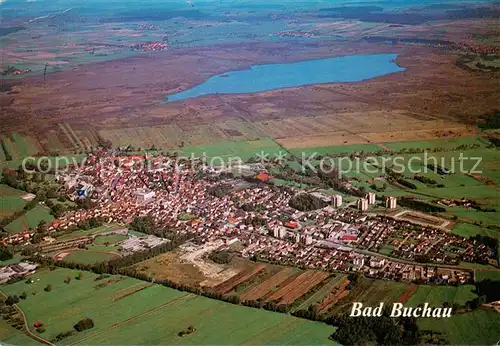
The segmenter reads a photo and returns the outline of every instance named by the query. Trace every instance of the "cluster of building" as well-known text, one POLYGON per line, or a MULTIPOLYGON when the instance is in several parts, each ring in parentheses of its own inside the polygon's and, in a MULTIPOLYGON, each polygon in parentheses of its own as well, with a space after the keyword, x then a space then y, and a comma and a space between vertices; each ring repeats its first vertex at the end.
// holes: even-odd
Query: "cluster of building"
POLYGON ((32 263, 24 262, 13 264, 6 266, 0 267, 0 285, 14 279, 21 279, 25 277, 34 273, 38 265, 32 263))
MULTIPOLYGON (((84 165, 79 172, 81 179, 92 183, 92 207, 68 213, 48 225, 51 231, 64 230, 88 218, 99 217, 108 222, 129 223, 136 217, 151 215, 159 226, 176 233, 192 235, 195 245, 222 240, 227 246, 239 241, 241 254, 247 257, 256 256, 283 264, 343 271, 355 270, 364 272, 368 275, 397 279, 441 280, 462 282, 469 277, 468 270, 456 269, 454 273, 442 276, 437 269, 433 274, 417 261, 423 254, 435 266, 442 264, 455 264, 465 260, 476 261, 479 257, 493 255, 493 250, 471 240, 445 233, 441 230, 416 225, 392 218, 367 214, 353 208, 342 207, 342 195, 319 197, 329 200, 329 205, 319 210, 301 212, 289 206, 289 200, 299 191, 260 183, 251 185, 239 179, 217 177, 217 173, 202 170, 192 162, 187 162, 174 167, 165 164, 169 157, 159 156, 148 160, 147 170, 144 165, 145 157, 113 157, 111 161, 120 161, 119 170, 113 165, 105 165, 99 160, 92 159, 92 164, 84 165), (388 246, 393 249, 392 258, 378 251, 388 246)), ((152 247, 158 245, 159 238, 146 242, 131 237, 121 245, 125 248, 152 247)), ((375 193, 366 195, 366 203, 375 203, 375 193)))
POLYGON ((30 70, 28 69, 18 68, 11 66, 7 66, 6 68, 2 69, 0 69, 0 75, 4 76, 13 75, 21 75, 30 72, 30 70))
MULTIPOLYGON (((365 196, 364 198, 360 198, 357 202, 357 208, 362 211, 367 211, 370 205, 372 205, 376 204, 376 194, 372 192, 368 192, 365 196)), ((396 197, 395 197, 390 196, 385 198, 385 207, 388 209, 395 209, 397 206, 397 201, 396 197)))
POLYGON ((167 51, 169 48, 168 43, 164 42, 156 41, 158 42, 153 42, 139 43, 133 46, 132 45, 132 50, 137 51, 167 51))
POLYGON ((277 33, 271 34, 272 36, 285 37, 305 37, 309 38, 318 36, 317 35, 317 31, 315 30, 304 31, 300 30, 289 30, 280 32, 277 33))

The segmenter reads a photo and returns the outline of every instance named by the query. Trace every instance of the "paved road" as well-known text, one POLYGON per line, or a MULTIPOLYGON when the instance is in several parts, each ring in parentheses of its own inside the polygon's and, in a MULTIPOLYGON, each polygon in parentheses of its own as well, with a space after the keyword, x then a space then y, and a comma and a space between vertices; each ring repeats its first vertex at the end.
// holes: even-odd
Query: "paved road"
POLYGON ((452 265, 443 264, 427 263, 421 263, 414 261, 402 259, 397 258, 386 255, 380 253, 367 250, 361 249, 330 241, 325 241, 334 244, 350 251, 367 255, 374 256, 382 257, 395 262, 412 265, 426 266, 430 266, 449 269, 467 271, 471 272, 482 271, 500 271, 500 268, 477 269, 469 267, 452 265))

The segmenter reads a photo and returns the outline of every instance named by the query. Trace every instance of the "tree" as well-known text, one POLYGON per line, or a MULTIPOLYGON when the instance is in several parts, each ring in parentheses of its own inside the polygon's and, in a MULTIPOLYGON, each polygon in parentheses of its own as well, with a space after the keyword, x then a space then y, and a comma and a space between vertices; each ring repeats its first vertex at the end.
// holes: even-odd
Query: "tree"
POLYGON ((20 298, 24 300, 25 299, 27 298, 27 294, 28 293, 24 292, 20 295, 20 298))
POLYGON ((69 277, 65 277, 67 278, 64 280, 64 283, 69 284, 71 281, 71 277, 67 276, 69 277))
POLYGON ((43 289, 47 292, 53 291, 52 290, 52 286, 53 285, 49 284, 43 289))
POLYGON ((83 279, 83 273, 81 272, 79 272, 77 276, 75 277, 78 281, 79 280, 83 279))
POLYGON ((1 246, 0 249, 0 259, 1 261, 5 261, 11 259, 13 256, 12 251, 9 249, 5 247, 1 246))
POLYGON ((16 295, 12 295, 14 296, 7 296, 9 297, 5 300, 5 304, 8 305, 13 305, 18 303, 19 301, 19 297, 16 295))
POLYGON ((74 329, 79 332, 89 329, 93 328, 94 327, 94 323, 92 319, 88 318, 86 318, 79 321, 74 325, 74 329))

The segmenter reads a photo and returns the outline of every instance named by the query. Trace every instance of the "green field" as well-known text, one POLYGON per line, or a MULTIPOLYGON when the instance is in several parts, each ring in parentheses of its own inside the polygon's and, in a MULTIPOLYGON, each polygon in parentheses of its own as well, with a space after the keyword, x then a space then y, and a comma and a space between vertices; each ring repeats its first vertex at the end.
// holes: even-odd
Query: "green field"
POLYGON ((108 253, 95 250, 93 248, 89 248, 89 250, 80 250, 72 252, 67 256, 63 259, 70 262, 86 264, 93 264, 97 262, 103 262, 107 261, 116 257, 115 255, 108 253))
POLYGON ((496 281, 500 281, 500 271, 477 271, 476 274, 476 281, 480 281, 484 280, 489 279, 496 281))
POLYGON ((385 147, 394 151, 399 151, 403 149, 435 149, 437 148, 452 149, 456 148, 461 145, 471 145, 478 144, 483 146, 487 144, 481 138, 477 137, 460 137, 458 138, 451 138, 444 140, 440 139, 423 141, 392 142, 384 143, 384 147, 385 147))
POLYGON ((430 330, 443 333, 447 341, 453 345, 494 345, 500 340, 500 313, 490 310, 479 309, 475 311, 467 313, 454 315, 450 318, 433 319, 435 318, 419 319, 418 324, 421 330, 430 330))
POLYGON ((491 237, 496 238, 500 240, 500 231, 491 230, 476 225, 463 223, 460 223, 452 228, 452 233, 464 237, 472 237, 476 235, 488 236, 491 237))
POLYGON ((95 244, 100 245, 105 245, 106 243, 113 244, 119 243, 128 238, 127 236, 123 235, 116 234, 112 234, 112 235, 99 236, 95 238, 95 244))
POLYGON ((10 223, 5 227, 5 230, 11 233, 18 233, 24 230, 29 229, 33 229, 38 226, 39 222, 43 220, 47 222, 54 220, 54 217, 50 214, 49 210, 45 208, 40 205, 36 205, 34 208, 28 211, 23 215, 10 223))
POLYGON ((408 284, 393 281, 364 278, 358 284, 354 286, 346 297, 340 301, 333 309, 333 314, 341 314, 349 310, 352 306, 352 302, 361 302, 367 306, 377 306, 383 301, 386 305, 394 302, 398 302, 403 293, 407 290, 408 284))
POLYGON ((301 159, 303 154, 307 157, 315 153, 322 155, 330 155, 328 154, 336 155, 346 153, 350 154, 351 153, 364 151, 365 152, 378 152, 383 150, 383 148, 377 145, 373 144, 352 144, 354 145, 336 146, 323 147, 305 148, 289 149, 292 154, 301 159))
POLYGON ((15 345, 42 345, 42 344, 29 337, 22 331, 16 329, 7 324, 5 320, 0 319, 0 341, 6 344, 15 345))
POLYGON ((4 184, 0 184, 0 217, 6 217, 12 215, 14 212, 22 210, 27 202, 20 197, 26 193, 26 192, 12 188, 9 186, 4 184))
POLYGON ((82 280, 76 280, 77 271, 59 268, 53 271, 45 271, 34 274, 35 283, 27 284, 23 281, 1 287, 5 294, 20 294, 26 290, 28 299, 20 301, 19 306, 26 314, 30 327, 36 321, 42 322, 47 330, 42 337, 50 340, 60 333, 70 331, 78 320, 87 317, 94 321, 95 327, 68 337, 60 343, 73 344, 80 342, 91 345, 104 344, 236 344, 282 344, 307 345, 335 344, 327 338, 334 331, 331 326, 277 313, 230 304, 125 277, 113 276, 109 278, 95 281, 97 275, 85 271, 82 280), (185 330, 192 325, 196 331, 183 337, 176 335, 181 331, 185 330), (54 287, 50 292, 43 291, 48 283, 54 287), (68 285, 63 282, 66 277, 73 278, 68 285))
MULTIPOLYGON (((117 225, 106 224, 101 226, 87 230, 79 230, 59 236, 57 239, 60 241, 63 240, 69 240, 80 237, 93 235, 95 234, 104 233, 119 229, 124 227, 117 225)), ((95 238, 99 240, 99 237, 95 238)))
POLYGON ((309 306, 316 305, 322 301, 329 293, 348 276, 344 274, 336 274, 336 276, 332 278, 324 285, 317 291, 300 304, 293 310, 308 310, 309 306))
POLYGON ((283 148, 282 148, 271 139, 259 139, 261 140, 243 141, 227 141, 214 144, 210 144, 199 146, 188 146, 176 149, 180 156, 187 157, 193 155, 196 157, 200 157, 204 155, 209 159, 207 163, 217 166, 222 162, 225 162, 232 158, 239 158, 244 161, 246 161, 255 155, 268 154, 270 159, 272 159, 274 155, 280 152, 286 153, 283 148), (209 160, 214 157, 213 161, 209 160))
POLYGON ((463 305, 468 301, 477 297, 477 295, 471 291, 474 289, 474 285, 462 285, 457 287, 449 286, 438 286, 420 285, 407 304, 409 306, 417 306, 424 303, 429 303, 430 306, 439 307, 445 302, 452 304, 457 303, 455 304, 463 305))

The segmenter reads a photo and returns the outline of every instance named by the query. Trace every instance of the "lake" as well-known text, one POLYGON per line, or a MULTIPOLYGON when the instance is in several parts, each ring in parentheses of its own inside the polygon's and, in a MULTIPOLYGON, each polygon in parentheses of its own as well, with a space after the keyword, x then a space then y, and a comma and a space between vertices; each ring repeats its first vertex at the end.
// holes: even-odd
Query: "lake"
POLYGON ((235 94, 252 93, 270 90, 324 83, 347 82, 357 82, 406 70, 393 62, 398 54, 370 54, 366 55, 359 55, 302 61, 293 63, 258 65, 254 65, 246 70, 231 71, 211 77, 203 83, 181 92, 168 95, 168 102, 178 101, 213 94, 235 94))

